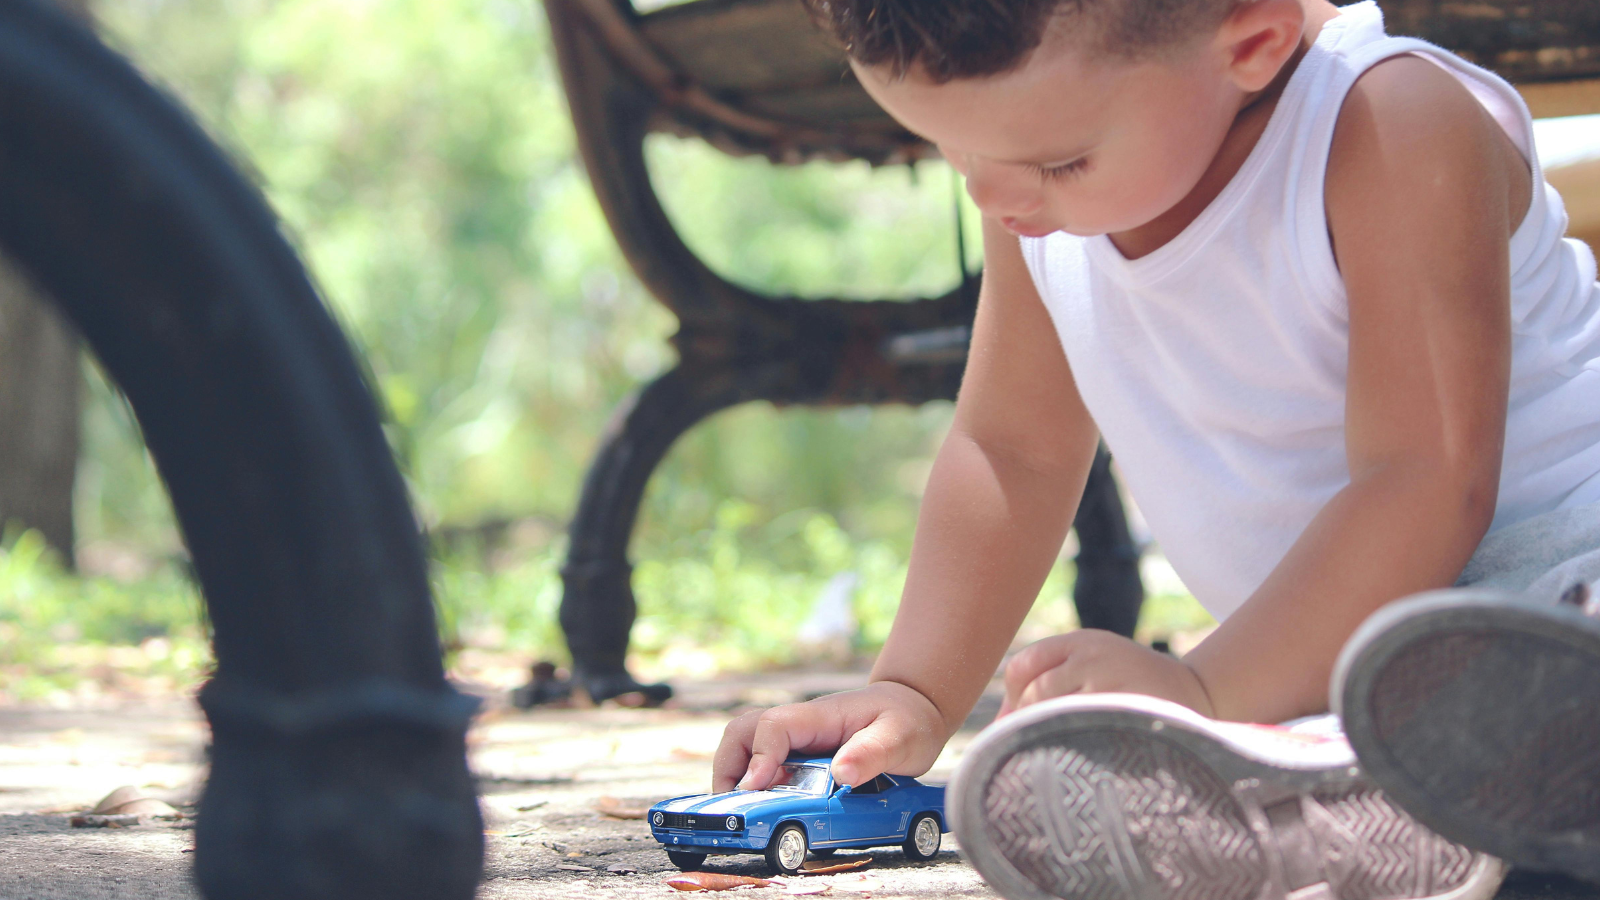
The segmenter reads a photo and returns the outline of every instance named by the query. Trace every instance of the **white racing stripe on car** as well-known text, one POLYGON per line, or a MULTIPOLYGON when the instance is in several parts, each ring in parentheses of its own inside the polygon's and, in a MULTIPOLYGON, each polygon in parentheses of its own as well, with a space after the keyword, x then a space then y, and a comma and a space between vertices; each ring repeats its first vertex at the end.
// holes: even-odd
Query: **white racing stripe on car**
POLYGON ((658 805, 658 809, 668 812, 686 812, 691 807, 705 801, 705 795, 692 795, 686 797, 678 798, 658 805))
POLYGON ((761 803, 777 799, 797 796, 792 792, 760 791, 762 792, 743 792, 722 796, 712 802, 693 810, 696 814, 718 815, 739 814, 761 803))
POLYGON ((713 815, 722 815, 739 813, 757 804, 770 800, 800 796, 793 792, 765 791, 758 792, 736 791, 714 795, 695 795, 675 799, 659 805, 658 809, 668 812, 713 815))

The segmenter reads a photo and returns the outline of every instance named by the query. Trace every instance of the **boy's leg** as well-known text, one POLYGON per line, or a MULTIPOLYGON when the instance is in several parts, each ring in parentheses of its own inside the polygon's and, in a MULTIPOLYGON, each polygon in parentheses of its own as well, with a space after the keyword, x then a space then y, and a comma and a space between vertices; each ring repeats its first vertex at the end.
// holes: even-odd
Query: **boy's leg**
POLYGON ((1214 898, 1364 900, 1381 897, 1480 900, 1493 896, 1505 872, 1500 861, 1443 840, 1410 819, 1364 776, 1342 738, 1284 728, 1216 723, 1168 702, 1127 694, 1062 697, 1015 712, 986 731, 967 752, 950 789, 947 808, 963 852, 996 890, 1009 899, 1130 897, 1139 900, 1210 900, 1214 898))
POLYGON ((1512 864, 1600 881, 1600 617, 1585 585, 1600 575, 1600 506, 1542 516, 1490 536, 1467 570, 1474 586, 1420 595, 1386 607, 1365 624, 1346 647, 1334 678, 1333 701, 1342 714, 1350 742, 1376 782, 1421 821, 1448 837, 1503 857, 1512 864))

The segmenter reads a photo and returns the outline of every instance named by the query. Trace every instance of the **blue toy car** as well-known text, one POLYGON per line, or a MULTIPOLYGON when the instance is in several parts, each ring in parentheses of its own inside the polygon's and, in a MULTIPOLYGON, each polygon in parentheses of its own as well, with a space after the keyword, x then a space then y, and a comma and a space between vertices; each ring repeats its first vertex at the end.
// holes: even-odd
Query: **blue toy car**
POLYGON ((797 873, 809 852, 824 858, 839 849, 899 844, 910 859, 931 860, 939 850, 942 834, 948 830, 944 814, 944 786, 922 784, 910 777, 882 775, 858 787, 835 786, 830 770, 831 758, 790 757, 781 767, 777 782, 769 790, 690 795, 665 801, 650 808, 648 819, 654 837, 664 845, 672 862, 682 870, 697 870, 711 854, 762 853, 775 874, 797 873))

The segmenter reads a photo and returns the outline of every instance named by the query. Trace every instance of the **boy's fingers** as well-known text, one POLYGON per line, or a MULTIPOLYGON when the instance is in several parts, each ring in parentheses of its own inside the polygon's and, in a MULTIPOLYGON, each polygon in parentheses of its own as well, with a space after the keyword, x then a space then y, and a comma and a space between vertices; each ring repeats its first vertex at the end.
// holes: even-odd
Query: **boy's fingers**
POLYGON ((1071 655, 1074 643, 1070 635, 1058 635, 1034 643, 1013 656, 1005 669, 1006 698, 1002 708, 1006 713, 1027 705, 1022 699, 1024 693, 1043 674, 1064 664, 1071 655))
MULTIPOLYGON (((919 700, 936 719, 938 713, 926 699, 905 686, 878 685, 742 716, 727 727, 713 765, 713 786, 718 792, 735 788, 758 790, 769 788, 791 751, 832 751, 839 747, 846 762, 844 772, 853 772, 846 749, 857 744, 845 738, 864 735, 858 749, 865 749, 879 768, 860 774, 858 783, 871 778, 889 766, 903 765, 910 735, 926 730, 931 736, 937 728, 913 724, 920 712, 915 701, 919 700), (884 715, 887 708, 908 704, 914 709, 910 715, 884 715), (877 725, 890 719, 902 723, 897 730, 877 725), (908 738, 890 740, 901 733, 908 738)), ((942 736, 929 738, 942 745, 942 736)))
POLYGON ((763 790, 770 787, 779 767, 787 758, 792 748, 791 729, 799 724, 795 720, 806 716, 805 707, 786 707, 767 711, 759 715, 752 742, 748 770, 737 786, 743 790, 763 790))
POLYGON ((713 760, 713 793, 732 791, 749 768, 751 749, 761 712, 757 711, 740 716, 727 726, 713 760))
POLYGON ((1081 692, 1086 686, 1083 679, 1070 665, 1062 664, 1043 673, 1027 686, 1019 697, 1017 707, 1022 708, 1055 697, 1064 696, 1081 692))

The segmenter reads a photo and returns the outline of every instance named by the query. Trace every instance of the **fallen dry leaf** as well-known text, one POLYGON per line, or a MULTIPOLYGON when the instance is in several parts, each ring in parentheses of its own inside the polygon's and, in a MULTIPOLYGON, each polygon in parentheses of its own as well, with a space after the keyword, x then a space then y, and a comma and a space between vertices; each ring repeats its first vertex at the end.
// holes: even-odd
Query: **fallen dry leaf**
POLYGON ((166 817, 176 817, 180 814, 175 808, 161 800, 144 795, 137 787, 127 785, 118 788, 99 801, 90 812, 95 815, 124 815, 166 817))
POLYGON ((813 875, 820 875, 851 871, 861 869, 871 864, 873 860, 870 856, 860 859, 844 861, 834 860, 810 860, 803 863, 800 869, 800 874, 813 875))
POLYGON ((596 810, 606 816, 619 819, 640 820, 645 818, 648 811, 647 807, 642 806, 630 805, 617 798, 609 796, 601 796, 595 803, 596 810))
POLYGON ((593 872, 594 868, 579 865, 567 864, 556 865, 556 869, 563 871, 576 872, 593 872))
POLYGON ((162 818, 177 818, 182 816, 178 810, 160 799, 144 797, 114 807, 106 811, 106 814, 118 815, 125 814, 162 818))
POLYGON ((144 796, 137 787, 130 785, 124 785, 114 790, 104 797, 90 811, 95 814, 108 814, 112 808, 140 798, 144 796))
POLYGON ((689 892, 714 891, 723 891, 746 887, 766 887, 772 884, 770 880, 750 877, 717 873, 695 872, 674 876, 666 880, 667 885, 679 891, 689 892))

